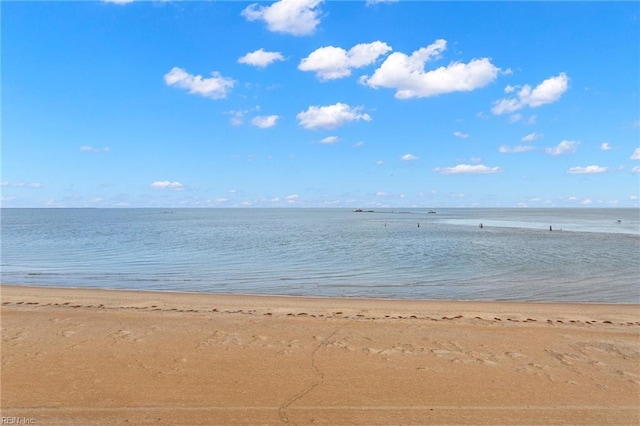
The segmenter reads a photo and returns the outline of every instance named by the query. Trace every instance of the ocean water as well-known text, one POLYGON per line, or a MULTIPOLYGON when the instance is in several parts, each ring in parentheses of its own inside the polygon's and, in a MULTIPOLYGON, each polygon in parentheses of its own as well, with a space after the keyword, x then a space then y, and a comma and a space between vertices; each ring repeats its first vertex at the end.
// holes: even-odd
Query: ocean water
POLYGON ((373 212, 354 212, 344 209, 1 209, 1 282, 14 284, 148 290, 384 298, 640 303, 640 211, 636 209, 437 209, 436 214, 423 210, 377 210, 373 212))

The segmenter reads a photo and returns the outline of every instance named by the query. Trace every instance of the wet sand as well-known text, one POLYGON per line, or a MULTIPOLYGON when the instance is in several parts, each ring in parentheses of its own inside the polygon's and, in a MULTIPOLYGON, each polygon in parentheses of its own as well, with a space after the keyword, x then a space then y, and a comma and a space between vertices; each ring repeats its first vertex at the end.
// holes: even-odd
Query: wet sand
POLYGON ((2 340, 1 353, 1 416, 35 424, 314 424, 628 424, 640 424, 640 307, 636 305, 565 304, 344 299, 222 295, 44 288, 4 285, 0 287, 2 340))

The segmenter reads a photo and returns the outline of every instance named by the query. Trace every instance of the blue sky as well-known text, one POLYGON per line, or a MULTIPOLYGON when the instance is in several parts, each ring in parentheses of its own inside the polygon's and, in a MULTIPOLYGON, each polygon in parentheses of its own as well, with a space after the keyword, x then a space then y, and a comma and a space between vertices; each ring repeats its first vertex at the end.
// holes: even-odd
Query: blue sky
POLYGON ((8 207, 636 207, 640 205, 639 3, 633 2, 465 2, 283 0, 278 2, 105 1, 101 2, 2 2, 2 206, 8 207))

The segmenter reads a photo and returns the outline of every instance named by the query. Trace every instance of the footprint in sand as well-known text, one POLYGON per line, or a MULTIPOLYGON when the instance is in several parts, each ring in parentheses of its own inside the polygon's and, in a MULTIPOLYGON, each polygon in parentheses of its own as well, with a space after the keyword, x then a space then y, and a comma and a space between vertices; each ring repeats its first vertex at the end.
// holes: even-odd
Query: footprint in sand
POLYGON ((222 346, 227 345, 240 346, 244 346, 244 341, 239 333, 228 333, 220 330, 216 330, 215 332, 208 337, 200 340, 196 344, 198 348, 202 347, 219 345, 222 346))
POLYGON ((115 332, 110 335, 115 343, 122 342, 137 343, 143 341, 143 336, 137 335, 133 332, 129 330, 120 330, 115 332))
POLYGON ((554 379, 549 372, 549 368, 550 367, 535 363, 528 363, 527 365, 517 368, 516 371, 529 374, 532 374, 536 376, 545 377, 549 380, 554 382, 554 379))
POLYGON ((640 378, 637 374, 630 372, 620 370, 616 370, 616 373, 624 378, 631 383, 635 384, 639 384, 640 382, 640 378))

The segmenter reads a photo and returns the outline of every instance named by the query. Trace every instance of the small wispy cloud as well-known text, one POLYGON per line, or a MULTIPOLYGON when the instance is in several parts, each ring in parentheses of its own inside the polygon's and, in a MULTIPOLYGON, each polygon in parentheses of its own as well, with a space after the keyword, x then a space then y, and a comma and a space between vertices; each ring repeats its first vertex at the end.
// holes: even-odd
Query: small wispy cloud
POLYGON ((462 193, 449 193, 445 195, 449 198, 464 198, 468 197, 468 194, 462 193))
POLYGON ((156 189, 161 189, 180 190, 184 189, 184 185, 181 183, 177 181, 172 182, 168 181, 155 181, 151 184, 151 188, 156 189))
POLYGON ((463 139, 467 139, 469 136, 469 134, 458 131, 455 131, 453 134, 455 137, 463 139))
POLYGON ((480 164, 476 165, 461 164, 451 167, 437 168, 433 170, 436 172, 442 174, 490 174, 497 173, 501 171, 501 167, 491 167, 484 165, 480 164))
POLYGON ((419 157, 413 154, 409 153, 402 156, 401 155, 401 160, 406 161, 410 161, 419 159, 419 157))
POLYGON ((293 204, 299 202, 300 198, 298 194, 297 194, 286 195, 285 199, 288 204, 293 204))
POLYGON ((400 0, 366 0, 366 6, 370 7, 373 6, 380 4, 385 4, 396 3, 400 0))
POLYGON ((245 114, 249 111, 243 110, 230 110, 232 111, 228 111, 225 113, 231 115, 230 123, 235 126, 239 126, 243 124, 244 122, 244 118, 245 114))
POLYGON ((640 160, 640 147, 638 148, 636 148, 630 157, 630 159, 635 160, 640 160))
POLYGON ((612 148, 609 142, 605 142, 601 144, 600 149, 604 151, 607 151, 612 149, 612 148))
POLYGON ((340 139, 336 136, 329 136, 320 140, 319 143, 324 144, 334 144, 338 142, 339 140, 340 139))
POLYGON ((505 145, 503 145, 498 148, 499 153, 520 153, 535 150, 535 147, 529 145, 525 145, 513 146, 513 147, 505 145))
POLYGON ((1 183, 0 181, 0 186, 4 187, 23 188, 41 188, 44 186, 40 183, 18 182, 2 181, 1 183))
POLYGON ((252 119, 251 123, 255 126, 261 128, 268 128, 272 127, 276 125, 277 121, 280 117, 277 115, 272 115, 268 116, 257 116, 252 119))
POLYGON ((519 113, 514 113, 516 114, 512 114, 509 118, 509 122, 511 123, 515 123, 520 121, 523 117, 523 115, 519 113))
POLYGON ((522 140, 524 142, 534 142, 534 141, 543 137, 543 134, 538 132, 532 132, 523 137, 522 140))
POLYGON ((107 147, 101 147, 103 148, 94 147, 86 145, 84 145, 80 147, 81 151, 98 153, 102 153, 109 152, 111 148, 107 147))
POLYGON ((565 154, 571 154, 576 152, 578 143, 577 141, 564 140, 554 147, 545 148, 545 152, 550 155, 557 156, 565 154))
POLYGON ((230 199, 225 197, 219 197, 207 201, 208 204, 215 205, 219 205, 224 204, 230 201, 230 199))
POLYGON ((591 166, 581 167, 571 167, 567 172, 567 173, 572 174, 594 174, 603 173, 608 171, 608 169, 609 168, 596 165, 589 165, 591 166))

